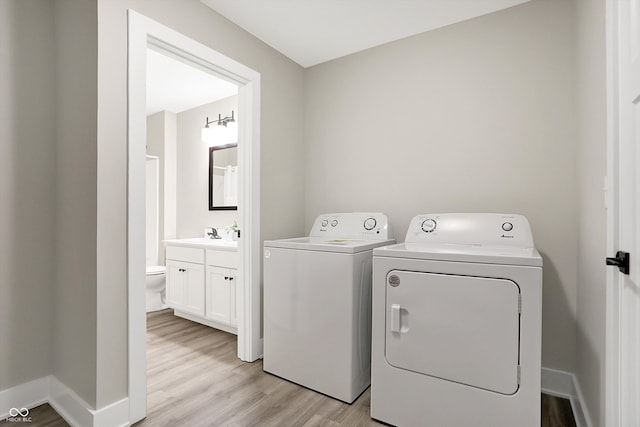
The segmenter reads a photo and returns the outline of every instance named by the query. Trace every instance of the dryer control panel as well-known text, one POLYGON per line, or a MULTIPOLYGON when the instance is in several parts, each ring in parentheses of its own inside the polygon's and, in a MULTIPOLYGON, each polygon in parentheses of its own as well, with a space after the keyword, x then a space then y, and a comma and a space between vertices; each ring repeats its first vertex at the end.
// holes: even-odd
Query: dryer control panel
POLYGON ((412 220, 405 239, 405 243, 428 243, 491 246, 508 246, 526 248, 533 248, 534 244, 530 227, 528 220, 523 215, 509 214, 475 213, 445 213, 443 214, 424 214, 415 216, 412 220))
POLYGON ((309 233, 309 237, 329 237, 347 239, 382 240, 387 240, 393 238, 390 225, 386 216, 381 213, 371 213, 353 212, 351 213, 344 213, 322 214, 317 217, 309 233))

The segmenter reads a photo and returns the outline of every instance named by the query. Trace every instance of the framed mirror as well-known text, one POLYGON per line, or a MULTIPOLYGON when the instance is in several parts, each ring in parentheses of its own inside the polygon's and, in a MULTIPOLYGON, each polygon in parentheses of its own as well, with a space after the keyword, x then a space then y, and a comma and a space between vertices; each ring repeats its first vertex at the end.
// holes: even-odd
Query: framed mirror
POLYGON ((237 158, 237 144, 233 143, 209 148, 209 210, 237 210, 238 165, 237 158))

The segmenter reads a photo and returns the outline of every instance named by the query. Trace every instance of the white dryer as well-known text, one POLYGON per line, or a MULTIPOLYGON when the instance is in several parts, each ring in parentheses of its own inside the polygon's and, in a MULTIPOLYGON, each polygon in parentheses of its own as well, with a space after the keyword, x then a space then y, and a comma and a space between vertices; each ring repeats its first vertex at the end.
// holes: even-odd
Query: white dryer
POLYGON ((434 214, 415 216, 411 223, 404 243, 375 249, 373 265, 373 295, 371 417, 397 426, 486 427, 540 426, 540 412, 542 260, 535 248, 528 221, 521 215, 487 214, 434 214))
POLYGON ((348 403, 352 402, 370 385, 372 248, 395 243, 386 216, 379 213, 320 214, 307 237, 269 241, 264 241, 264 341, 263 368, 268 372, 348 403))

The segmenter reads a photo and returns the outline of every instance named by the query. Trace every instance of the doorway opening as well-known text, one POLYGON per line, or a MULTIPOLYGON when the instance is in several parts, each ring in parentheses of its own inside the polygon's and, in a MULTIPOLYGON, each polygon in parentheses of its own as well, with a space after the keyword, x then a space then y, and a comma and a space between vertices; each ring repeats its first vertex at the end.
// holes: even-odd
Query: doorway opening
MULTIPOLYGON (((146 203, 147 107, 147 71, 149 50, 208 74, 237 87, 237 116, 243 118, 238 121, 237 167, 237 216, 234 220, 241 232, 238 244, 238 275, 235 289, 237 322, 237 354, 242 361, 254 361, 262 355, 260 299, 260 190, 259 186, 260 162, 260 77, 258 73, 202 44, 129 9, 128 78, 129 82, 128 176, 128 239, 127 243, 128 319, 129 384, 130 422, 135 423, 146 416, 146 296, 145 276, 146 256, 146 203)), ((202 196, 205 207, 207 195, 206 191, 202 196)))

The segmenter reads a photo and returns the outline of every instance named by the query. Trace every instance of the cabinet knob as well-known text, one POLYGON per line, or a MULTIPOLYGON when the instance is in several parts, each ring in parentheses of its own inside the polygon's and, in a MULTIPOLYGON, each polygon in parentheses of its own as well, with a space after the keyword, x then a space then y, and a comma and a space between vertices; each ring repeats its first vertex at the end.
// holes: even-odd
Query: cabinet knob
POLYGON ((230 282, 231 281, 235 279, 233 277, 229 277, 230 282))
POLYGON ((227 276, 225 276, 225 280, 229 280, 229 277, 227 276))

